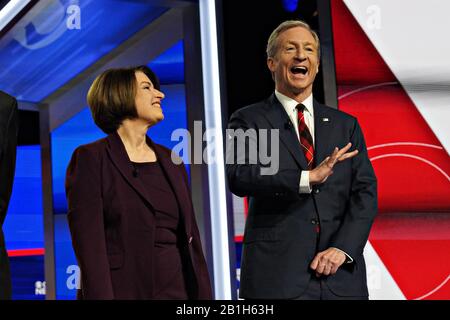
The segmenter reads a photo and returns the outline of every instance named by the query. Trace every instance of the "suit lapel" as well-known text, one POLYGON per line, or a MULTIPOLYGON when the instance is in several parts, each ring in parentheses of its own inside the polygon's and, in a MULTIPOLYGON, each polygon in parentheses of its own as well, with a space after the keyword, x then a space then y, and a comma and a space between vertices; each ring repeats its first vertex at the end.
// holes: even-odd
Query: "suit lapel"
POLYGON ((180 209, 180 214, 185 224, 186 233, 189 234, 191 229, 190 222, 191 222, 190 215, 191 215, 190 204, 191 203, 189 191, 186 184, 185 184, 179 168, 173 163, 171 158, 164 149, 160 146, 153 143, 150 138, 147 137, 147 143, 152 147, 156 154, 162 169, 167 177, 168 181, 172 188, 180 209))
POLYGON ((332 124, 333 118, 325 111, 327 110, 314 99, 314 117, 315 151, 315 166, 319 165, 329 154, 328 153, 330 149, 329 146, 331 134, 332 124))
POLYGON ((107 151, 112 161, 118 170, 125 179, 138 194, 145 200, 154 213, 154 207, 152 203, 152 200, 147 190, 138 178, 133 176, 133 169, 132 165, 125 148, 117 132, 114 132, 107 137, 108 145, 107 151))
POLYGON ((268 122, 271 124, 274 129, 279 129, 280 139, 286 147, 289 152, 291 153, 295 160, 301 168, 307 168, 307 162, 305 157, 301 149, 301 146, 293 125, 288 115, 281 104, 276 97, 274 93, 268 100, 269 103, 265 106, 265 109, 263 113, 268 122))
MULTIPOLYGON (((152 147, 155 152, 162 169, 166 176, 172 188, 180 209, 180 214, 183 221, 184 221, 186 233, 190 234, 191 227, 190 210, 190 195, 179 169, 172 162, 170 156, 159 146, 153 143, 149 137, 147 137, 147 143, 152 147)), ((108 152, 111 159, 114 164, 125 179, 148 204, 154 213, 154 206, 151 202, 155 200, 150 197, 146 187, 141 183, 140 179, 133 176, 133 169, 129 158, 125 148, 118 134, 115 132, 107 137, 109 144, 108 152)))

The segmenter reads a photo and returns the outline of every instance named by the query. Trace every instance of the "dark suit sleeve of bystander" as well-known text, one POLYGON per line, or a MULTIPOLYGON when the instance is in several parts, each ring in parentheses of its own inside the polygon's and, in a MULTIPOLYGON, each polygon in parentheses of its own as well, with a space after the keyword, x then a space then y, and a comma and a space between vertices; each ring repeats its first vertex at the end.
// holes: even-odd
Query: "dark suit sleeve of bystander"
POLYGON ((9 103, 7 103, 6 108, 1 108, 4 110, 0 110, 2 119, 0 119, 0 122, 6 121, 6 124, 0 126, 4 131, 0 133, 2 136, 0 140, 2 143, 0 154, 0 225, 2 225, 5 219, 8 206, 12 191, 16 159, 16 152, 18 129, 18 111, 17 102, 15 99, 11 98, 9 103))

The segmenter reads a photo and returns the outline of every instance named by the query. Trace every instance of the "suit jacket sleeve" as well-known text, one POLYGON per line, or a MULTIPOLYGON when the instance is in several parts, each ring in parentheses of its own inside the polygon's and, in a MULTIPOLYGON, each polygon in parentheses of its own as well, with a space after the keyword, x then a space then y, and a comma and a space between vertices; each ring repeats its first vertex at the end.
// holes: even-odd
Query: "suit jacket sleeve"
MULTIPOLYGON (((227 142, 226 171, 230 190, 235 194, 239 196, 271 196, 282 195, 288 193, 294 193, 298 195, 301 170, 295 169, 284 169, 280 168, 276 174, 263 175, 261 169, 269 166, 261 164, 258 154, 256 161, 252 161, 249 151, 251 150, 250 146, 253 145, 259 149, 258 141, 252 137, 245 139, 245 152, 239 152, 237 146, 239 143, 236 135, 231 136, 227 133, 227 142)), ((229 129, 246 131, 253 128, 257 133, 257 126, 246 116, 245 116, 238 111, 231 116, 228 127, 229 129)))
POLYGON ((4 110, 0 110, 1 117, 4 117, 0 121, 0 130, 5 130, 0 133, 3 136, 1 148, 0 153, 0 226, 3 225, 6 215, 6 213, 11 195, 15 170, 16 156, 16 152, 18 129, 18 113, 17 102, 15 99, 11 99, 11 103, 4 110))
MULTIPOLYGON (((193 205, 191 205, 193 214, 192 225, 193 239, 192 244, 193 250, 195 253, 195 258, 193 262, 193 268, 195 269, 195 273, 197 277, 197 282, 198 286, 193 290, 195 290, 194 295, 191 299, 200 300, 208 300, 212 299, 212 292, 208 269, 207 270, 207 265, 203 251, 200 234, 195 216, 193 205)), ((189 187, 189 183, 186 169, 183 163, 179 165, 183 178, 184 182, 186 186, 189 191, 190 197, 192 199, 191 191, 189 187)))
POLYGON ((68 219, 72 240, 73 246, 81 271, 81 286, 83 299, 113 299, 114 297, 106 246, 101 187, 101 166, 98 157, 94 152, 83 147, 79 147, 74 153, 67 170, 66 181, 66 192, 68 203, 68 219))
POLYGON ((341 227, 332 241, 332 247, 336 247, 344 251, 353 258, 362 254, 369 235, 370 229, 377 212, 377 180, 373 168, 369 159, 362 131, 357 121, 355 120, 354 130, 351 138, 352 146, 359 150, 359 154, 352 159, 352 178, 351 193, 348 205, 348 209, 346 213, 341 227))

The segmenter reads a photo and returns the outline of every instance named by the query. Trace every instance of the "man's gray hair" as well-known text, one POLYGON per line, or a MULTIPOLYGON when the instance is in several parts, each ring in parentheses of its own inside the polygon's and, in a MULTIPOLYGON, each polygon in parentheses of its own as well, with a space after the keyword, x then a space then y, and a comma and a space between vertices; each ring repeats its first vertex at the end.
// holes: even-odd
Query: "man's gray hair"
POLYGON ((320 60, 320 42, 319 38, 317 34, 306 22, 299 20, 287 20, 280 24, 271 34, 268 40, 266 52, 268 58, 272 58, 276 55, 278 48, 278 39, 280 34, 285 31, 289 29, 297 27, 301 27, 307 29, 312 35, 316 42, 318 52, 318 56, 320 60))

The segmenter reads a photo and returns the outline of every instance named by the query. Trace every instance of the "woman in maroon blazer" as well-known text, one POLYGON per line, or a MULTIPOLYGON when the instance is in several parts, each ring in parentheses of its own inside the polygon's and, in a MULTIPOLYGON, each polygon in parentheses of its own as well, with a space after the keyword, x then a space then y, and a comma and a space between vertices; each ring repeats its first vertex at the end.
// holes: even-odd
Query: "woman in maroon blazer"
POLYGON ((149 127, 164 119, 161 102, 165 95, 159 90, 159 80, 146 65, 134 68, 107 70, 95 79, 88 93, 88 102, 95 122, 108 136, 95 142, 78 147, 74 152, 67 171, 66 182, 66 193, 68 201, 68 217, 73 246, 81 272, 81 288, 78 292, 78 299, 211 299, 212 295, 207 267, 203 253, 190 195, 185 167, 172 163, 170 150, 151 141, 146 134, 149 127))

